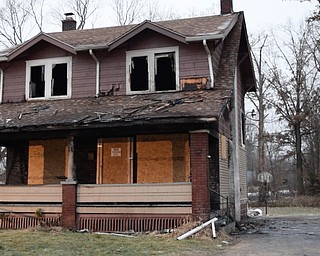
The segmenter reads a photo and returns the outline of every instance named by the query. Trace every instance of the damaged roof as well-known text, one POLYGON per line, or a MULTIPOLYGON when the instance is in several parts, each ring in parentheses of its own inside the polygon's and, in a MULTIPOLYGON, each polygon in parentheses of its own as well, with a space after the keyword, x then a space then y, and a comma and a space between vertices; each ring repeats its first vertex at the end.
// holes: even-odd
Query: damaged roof
POLYGON ((223 108, 227 103, 230 97, 230 92, 226 90, 219 92, 211 90, 200 90, 198 91, 182 91, 178 92, 125 96, 108 96, 96 98, 84 98, 63 100, 43 101, 36 101, 17 103, 5 103, 0 105, 0 133, 5 132, 11 132, 38 129, 36 130, 62 129, 68 126, 69 128, 94 127, 101 125, 105 127, 124 124, 147 123, 154 122, 171 119, 171 123, 180 123, 187 118, 193 118, 193 121, 201 123, 215 122, 219 117, 223 108))
POLYGON ((43 40, 74 53, 78 51, 93 49, 107 49, 111 50, 125 41, 134 36, 142 30, 146 29, 150 29, 167 36, 186 43, 195 41, 223 39, 227 36, 237 21, 240 13, 234 13, 232 14, 201 17, 163 21, 157 22, 145 21, 139 24, 135 25, 118 26, 92 29, 66 31, 51 33, 41 33, 22 44, 5 50, 0 52, 0 56, 1 60, 10 60, 17 56, 28 49, 41 40, 43 40))

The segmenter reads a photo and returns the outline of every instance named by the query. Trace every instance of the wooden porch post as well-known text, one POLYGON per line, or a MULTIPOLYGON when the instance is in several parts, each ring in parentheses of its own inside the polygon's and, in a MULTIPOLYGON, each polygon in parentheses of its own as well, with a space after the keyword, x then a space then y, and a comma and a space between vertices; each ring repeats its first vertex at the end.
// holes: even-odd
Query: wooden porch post
POLYGON ((74 136, 73 138, 72 136, 68 138, 68 165, 67 172, 68 178, 67 176, 67 181, 73 181, 75 180, 74 165, 74 136))
POLYGON ((73 230, 76 229, 77 218, 76 214, 77 196, 77 181, 75 180, 74 155, 74 138, 69 136, 68 141, 68 165, 67 174, 68 176, 66 181, 61 182, 62 186, 62 227, 73 230))
POLYGON ((210 204, 209 181, 209 158, 208 160, 209 152, 209 136, 208 131, 204 130, 199 131, 195 131, 190 133, 190 161, 192 180, 192 214, 194 219, 200 219, 204 221, 208 220, 210 217, 210 204))

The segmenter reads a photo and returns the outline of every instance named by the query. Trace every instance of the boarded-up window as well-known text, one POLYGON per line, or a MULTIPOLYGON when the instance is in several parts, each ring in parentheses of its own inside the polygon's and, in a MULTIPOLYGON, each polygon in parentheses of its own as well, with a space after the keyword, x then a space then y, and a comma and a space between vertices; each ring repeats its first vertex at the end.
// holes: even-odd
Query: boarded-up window
POLYGON ((97 167, 97 183, 114 184, 141 183, 161 183, 184 182, 190 181, 190 158, 189 139, 188 134, 171 134, 169 135, 142 135, 135 138, 128 138, 106 139, 101 140, 102 142, 97 145, 103 149, 99 149, 97 167))
POLYGON ((61 181, 66 179, 67 168, 67 141, 64 139, 57 139, 54 140, 30 141, 29 146, 28 176, 28 184, 57 184, 61 181))

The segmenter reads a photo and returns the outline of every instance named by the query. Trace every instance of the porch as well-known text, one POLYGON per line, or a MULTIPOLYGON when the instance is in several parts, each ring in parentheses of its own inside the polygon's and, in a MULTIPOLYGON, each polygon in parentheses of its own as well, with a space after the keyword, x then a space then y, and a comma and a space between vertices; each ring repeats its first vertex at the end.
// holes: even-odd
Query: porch
MULTIPOLYGON (((131 230, 139 231, 152 230, 159 230, 167 228, 173 228, 182 224, 192 213, 192 187, 190 182, 182 183, 144 184, 98 185, 86 185, 82 184, 75 185, 76 193, 76 217, 77 229, 88 229, 92 231, 108 231, 131 230)), ((13 229, 35 227, 40 224, 53 225, 61 225, 63 185, 35 185, 31 186, 0 186, 0 193, 1 200, 0 205, 0 228, 4 229, 8 228, 13 229)))
POLYGON ((79 137, 57 138, 11 143, 8 149, 8 166, 6 174, 5 185, 0 187, 0 210, 2 218, 0 228, 25 228, 35 226, 41 223, 52 225, 61 225, 66 228, 75 229, 85 229, 101 231, 118 231, 133 230, 138 231, 168 229, 178 226, 191 217, 195 219, 208 219, 212 211, 219 207, 219 203, 212 201, 217 196, 210 194, 211 189, 219 191, 219 140, 211 136, 208 131, 202 131, 182 134, 160 134, 113 138, 79 137))

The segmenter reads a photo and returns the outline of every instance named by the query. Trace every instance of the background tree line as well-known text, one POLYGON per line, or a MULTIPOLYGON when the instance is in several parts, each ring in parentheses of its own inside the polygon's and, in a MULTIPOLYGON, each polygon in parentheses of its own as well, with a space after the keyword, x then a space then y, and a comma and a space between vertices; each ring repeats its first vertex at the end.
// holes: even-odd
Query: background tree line
MULTIPOLYGON (((248 97, 257 113, 257 119, 253 121, 248 118, 247 123, 248 134, 247 141, 248 158, 250 173, 255 172, 253 177, 257 177, 258 173, 265 171, 270 172, 274 178, 271 184, 271 191, 289 189, 299 195, 311 194, 320 195, 320 71, 319 67, 320 53, 319 35, 320 24, 319 7, 311 17, 307 18, 299 27, 294 27, 289 23, 280 29, 261 33, 252 38, 252 55, 256 70, 257 84, 258 90, 248 97), (270 122, 274 122, 273 129, 266 129, 270 122)), ((253 178, 253 184, 259 186, 260 182, 253 178)))

